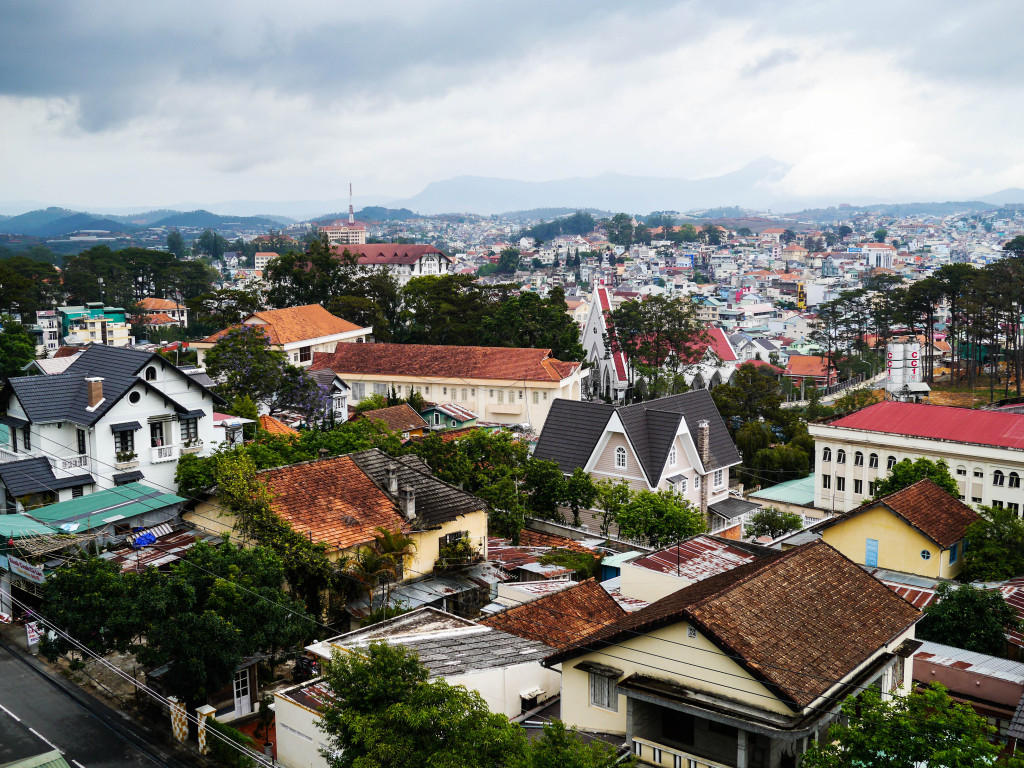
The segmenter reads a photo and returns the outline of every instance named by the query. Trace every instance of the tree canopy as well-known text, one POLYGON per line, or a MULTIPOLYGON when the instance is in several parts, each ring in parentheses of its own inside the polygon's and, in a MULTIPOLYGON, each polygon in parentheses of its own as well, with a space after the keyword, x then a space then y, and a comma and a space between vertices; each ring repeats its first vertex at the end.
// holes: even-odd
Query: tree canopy
POLYGON ((0 319, 0 385, 8 378, 24 375, 22 368, 35 358, 35 342, 25 326, 4 314, 0 319))
POLYGON ((801 529, 803 525, 803 519, 799 514, 784 512, 772 507, 768 507, 760 510, 752 515, 746 527, 746 535, 757 537, 766 536, 775 539, 787 533, 801 529))
POLYGON ((880 498, 909 486, 923 479, 930 479, 954 498, 958 498, 960 494, 958 485, 949 471, 948 465, 943 458, 935 461, 921 457, 915 460, 904 459, 896 464, 885 478, 879 479, 876 483, 876 490, 874 498, 880 498))
POLYGON ((970 544, 964 554, 964 562, 961 579, 975 581, 998 581, 1024 575, 1024 523, 1016 513, 1004 508, 982 507, 978 510, 982 518, 968 526, 966 537, 970 544))
POLYGON ((679 494, 666 490, 650 491, 642 490, 634 494, 619 514, 617 520, 620 535, 626 538, 645 541, 652 547, 662 547, 704 531, 705 527, 699 511, 679 494))
POLYGON ((918 626, 916 634, 919 638, 994 656, 1006 656, 1006 633, 1021 629, 1021 623, 1014 609, 1008 605, 998 590, 979 589, 967 584, 956 586, 944 582, 939 584, 936 590, 936 600, 924 609, 925 618, 918 626))

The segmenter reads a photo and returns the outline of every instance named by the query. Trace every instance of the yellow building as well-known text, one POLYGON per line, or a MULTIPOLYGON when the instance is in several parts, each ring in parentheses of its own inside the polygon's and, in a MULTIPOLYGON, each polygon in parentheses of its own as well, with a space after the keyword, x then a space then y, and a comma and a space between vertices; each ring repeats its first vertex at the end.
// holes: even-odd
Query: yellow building
MULTIPOLYGON (((468 540, 468 550, 486 558, 487 520, 485 502, 436 478, 426 464, 415 455, 394 459, 376 448, 364 451, 267 470, 257 475, 273 495, 272 510, 298 533, 326 546, 332 563, 355 554, 358 549, 373 543, 381 528, 403 531, 416 545, 402 563, 401 582, 430 576, 444 548, 468 540)), ((203 532, 242 538, 233 515, 227 513, 216 496, 183 517, 203 532)))
POLYGON ((562 665, 561 717, 577 729, 624 735, 633 755, 643 763, 668 768, 794 768, 810 741, 824 734, 836 710, 836 702, 871 685, 890 695, 911 685, 914 626, 922 615, 911 605, 822 541, 759 559, 687 586, 547 657, 545 665, 562 665))
POLYGON ((953 579, 962 569, 964 540, 968 526, 980 517, 965 504, 948 494, 931 480, 926 479, 826 521, 815 527, 825 541, 851 559, 860 564, 935 578, 953 579))

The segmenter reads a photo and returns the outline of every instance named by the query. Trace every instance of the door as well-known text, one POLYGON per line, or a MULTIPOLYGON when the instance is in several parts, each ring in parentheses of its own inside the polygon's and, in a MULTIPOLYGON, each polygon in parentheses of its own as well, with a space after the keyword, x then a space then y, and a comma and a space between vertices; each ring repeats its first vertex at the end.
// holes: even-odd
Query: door
POLYGON ((164 445, 164 439, 163 422, 156 422, 151 424, 150 423, 151 439, 151 447, 160 447, 164 445))
POLYGON ((877 567, 878 563, 878 540, 868 538, 866 541, 866 546, 865 565, 872 567, 877 567))
POLYGON ((250 691, 249 669, 244 669, 236 672, 234 680, 234 702, 235 716, 238 717, 249 714, 252 710, 250 691))

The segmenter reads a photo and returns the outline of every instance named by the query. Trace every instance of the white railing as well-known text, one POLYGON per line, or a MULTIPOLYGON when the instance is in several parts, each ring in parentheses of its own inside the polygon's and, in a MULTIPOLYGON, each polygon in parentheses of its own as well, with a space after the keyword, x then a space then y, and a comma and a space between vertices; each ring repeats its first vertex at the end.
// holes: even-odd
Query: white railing
POLYGON ((723 763, 709 761, 708 759, 665 746, 657 742, 646 739, 634 737, 632 741, 632 752, 641 762, 666 768, 735 768, 733 766, 723 763))
POLYGON ((157 446, 151 449, 151 463, 158 463, 177 460, 179 447, 176 445, 157 446))
POLYGON ((83 454, 69 457, 53 457, 52 461, 55 467, 66 471, 73 469, 84 469, 88 470, 90 465, 90 460, 88 455, 83 454))
POLYGON ((17 461, 24 458, 28 458, 29 454, 20 454, 4 448, 0 447, 0 462, 6 462, 17 461))

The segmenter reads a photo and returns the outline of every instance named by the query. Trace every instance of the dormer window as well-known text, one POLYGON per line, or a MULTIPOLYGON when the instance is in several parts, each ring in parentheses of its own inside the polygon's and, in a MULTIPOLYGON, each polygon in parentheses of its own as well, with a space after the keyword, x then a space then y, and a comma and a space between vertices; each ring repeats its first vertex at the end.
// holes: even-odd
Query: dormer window
POLYGON ((157 372, 155 366, 151 366, 146 369, 145 374, 145 381, 155 381, 157 377, 157 372))

